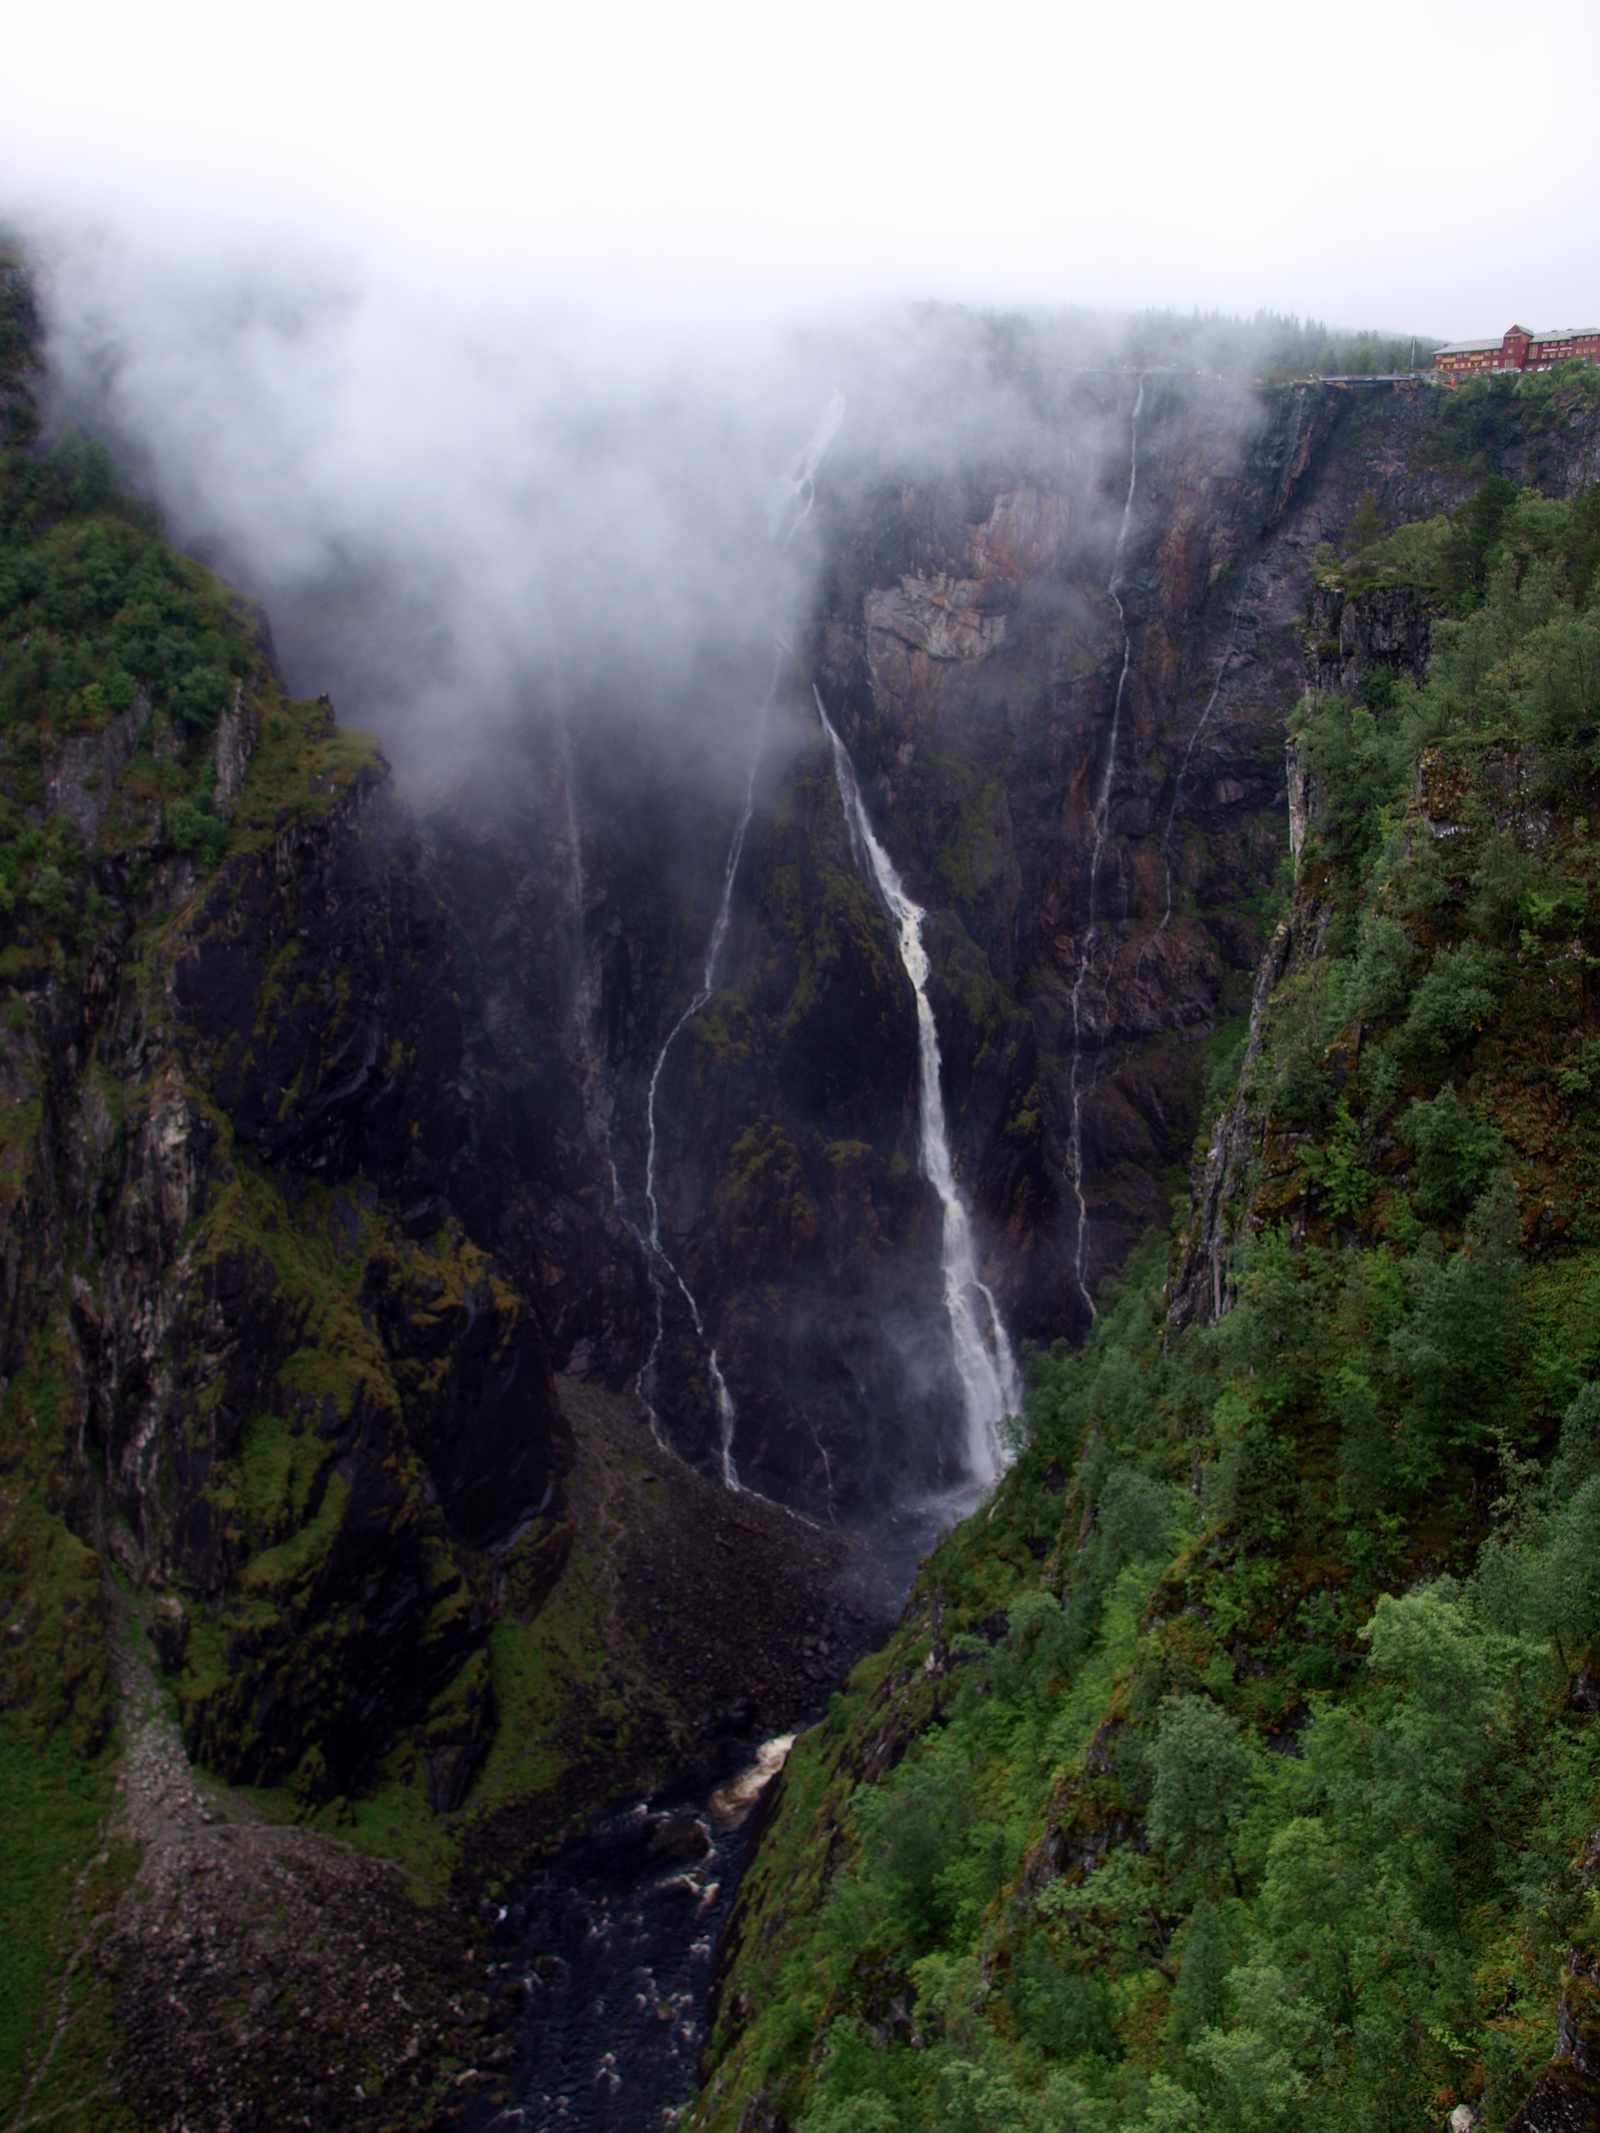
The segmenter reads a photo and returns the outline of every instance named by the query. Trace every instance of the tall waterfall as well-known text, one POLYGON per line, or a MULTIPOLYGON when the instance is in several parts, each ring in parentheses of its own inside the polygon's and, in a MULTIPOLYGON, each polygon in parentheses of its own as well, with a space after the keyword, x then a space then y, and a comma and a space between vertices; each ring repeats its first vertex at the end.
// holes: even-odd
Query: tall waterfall
MULTIPOLYGON (((716 970, 730 924, 732 895, 753 810, 755 781, 765 743, 766 729, 787 649, 778 634, 773 677, 758 720, 743 806, 727 853, 721 897, 706 952, 700 986, 667 1034, 649 1080, 646 1107, 646 1167, 644 1192, 647 1215, 647 1246, 656 1309, 654 1338, 638 1379, 639 1390, 652 1409, 657 1366, 665 1332, 665 1289, 661 1269, 668 1271, 687 1305, 697 1337, 708 1350, 708 1380, 718 1420, 720 1458, 724 1483, 732 1491, 741 1488, 732 1451, 738 1416, 715 1347, 709 1344, 696 1298, 662 1244, 655 1177, 658 1139, 656 1105, 660 1081, 670 1051, 685 1025, 707 1005, 715 988, 716 970)), ((811 436, 779 481, 768 514, 768 533, 776 545, 786 547, 813 510, 816 474, 844 418, 845 397, 834 389, 811 436)))
POLYGON ((954 1177, 942 1097, 940 1044, 926 989, 931 969, 921 936, 926 912, 908 896, 865 811, 849 753, 829 719, 819 691, 813 689, 817 709, 832 750, 837 783, 854 847, 867 867, 896 929, 901 959, 916 996, 918 1030, 921 1166, 943 1209, 942 1258, 944 1301, 950 1324, 956 1366, 962 1387, 968 1470, 985 1487, 996 1479, 1007 1459, 998 1426, 1003 1416, 1020 1411, 1022 1390, 1014 1358, 992 1291, 978 1277, 969 1216, 954 1177))
POLYGON ((1141 374, 1130 421, 1130 477, 1114 550, 1107 592, 1117 611, 1123 639, 1123 656, 1115 695, 1106 765, 1091 816, 1091 848, 1087 927, 1070 998, 1073 1044, 1070 1080, 1070 1121, 1069 1148, 1077 1213, 1074 1272, 1079 1290, 1092 1318, 1098 1315, 1086 1284, 1088 1216, 1083 1177, 1082 1112, 1082 990, 1098 940, 1098 879, 1118 758, 1121 710, 1131 665, 1132 639, 1120 594, 1124 553, 1136 491, 1138 423, 1147 382, 1141 374))
POLYGON ((668 1271, 687 1305, 697 1336, 708 1351, 708 1381, 718 1420, 720 1458, 724 1483, 732 1491, 741 1488, 732 1451, 737 1415, 716 1348, 706 1341, 704 1323, 696 1300, 662 1243, 655 1180, 658 1135, 656 1108, 658 1087, 669 1054, 683 1027, 707 1005, 715 988, 715 974, 730 923, 732 895, 752 814, 755 782, 779 671, 777 665, 759 717, 742 809, 726 856, 723 885, 698 988, 669 1031, 656 1060, 648 1086, 646 1109, 647 1148, 644 1193, 647 1216, 647 1241, 656 1309, 655 1335, 640 1375, 640 1392, 652 1406, 656 1368, 665 1332, 665 1289, 660 1269, 668 1271))

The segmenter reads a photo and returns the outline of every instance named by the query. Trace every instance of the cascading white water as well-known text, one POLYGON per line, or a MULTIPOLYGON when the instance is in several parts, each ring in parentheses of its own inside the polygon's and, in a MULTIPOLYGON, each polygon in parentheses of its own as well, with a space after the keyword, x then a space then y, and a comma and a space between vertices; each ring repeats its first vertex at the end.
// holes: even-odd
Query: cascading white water
POLYGON ((1078 1217, 1074 1261, 1075 1281, 1092 1318, 1098 1315, 1086 1284, 1088 1215, 1083 1176, 1082 1115, 1082 991, 1098 941, 1097 902, 1098 879, 1117 764, 1122 706, 1131 664, 1132 641, 1120 593, 1123 557, 1132 515, 1138 473, 1137 442, 1146 381, 1141 374, 1130 420, 1130 476, 1107 588, 1108 595, 1116 607, 1123 638, 1123 656, 1115 696, 1105 771, 1091 814, 1091 848, 1087 927, 1070 998, 1073 1047, 1069 1084, 1070 1104, 1069 1152, 1078 1217))
MULTIPOLYGON (((715 1348, 708 1344, 698 1303, 662 1244, 655 1178, 657 1147, 656 1101, 662 1073, 674 1043, 686 1024, 707 1005, 715 988, 715 973, 730 924, 732 895, 753 810, 755 782, 764 747, 767 724, 787 648, 778 634, 773 678, 759 716, 743 805, 726 858, 722 893, 706 953, 701 984, 668 1033, 658 1055, 648 1085, 646 1108, 646 1165, 644 1193, 648 1222, 646 1241, 656 1306, 655 1335, 638 1379, 638 1388, 654 1416, 655 1374, 665 1334, 665 1288, 659 1269, 665 1266, 685 1301, 698 1339, 707 1347, 709 1385, 718 1420, 720 1458, 725 1486, 737 1492, 741 1486, 732 1452, 738 1416, 715 1348)), ((769 533, 775 544, 786 547, 814 506, 816 473, 842 422, 846 405, 843 394, 834 390, 810 438, 789 467, 768 514, 769 533)))
POLYGON ((908 896, 865 811, 849 753, 829 719, 819 690, 813 689, 817 709, 833 754, 836 778, 853 845, 872 878, 896 928, 901 959, 916 997, 918 1032, 921 1166, 943 1210, 942 1259, 944 1301, 950 1324, 956 1369, 962 1386, 968 1470, 972 1478, 987 1488, 1007 1462, 999 1427, 1002 1417, 1021 1411, 1021 1383, 994 1296, 977 1272, 970 1219, 954 1177, 942 1097, 940 1047, 927 989, 931 966, 921 937, 926 912, 908 896))

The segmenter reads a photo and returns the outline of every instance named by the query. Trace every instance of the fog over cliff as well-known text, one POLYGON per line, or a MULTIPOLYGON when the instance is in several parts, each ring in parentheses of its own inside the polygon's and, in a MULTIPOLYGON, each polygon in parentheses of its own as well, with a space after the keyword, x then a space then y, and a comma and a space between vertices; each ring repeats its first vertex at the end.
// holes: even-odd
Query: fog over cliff
POLYGON ((609 298, 561 307, 523 289, 489 295, 417 268, 408 279, 352 255, 182 256, 115 235, 56 229, 41 239, 56 415, 101 436, 165 513, 176 539, 264 601, 291 688, 331 694, 342 719, 378 730, 415 798, 450 778, 477 744, 543 710, 570 719, 609 705, 660 724, 716 778, 735 771, 723 743, 765 683, 774 627, 791 627, 805 606, 813 548, 781 503, 797 455, 837 391, 847 412, 827 455, 826 479, 842 494, 890 471, 905 480, 1032 455, 1067 470, 1126 450, 1079 410, 1071 435, 1060 435, 1062 383, 1073 370, 1147 362, 1245 370, 1263 342, 1249 331, 1164 318, 1128 321, 1082 312, 1023 317, 936 306, 824 311, 806 320, 768 310, 654 317, 609 298))
POLYGON ((1289 510, 1309 461, 1304 394, 1252 390, 1255 372, 1301 356, 1292 321, 918 307, 651 311, 614 293, 565 304, 322 251, 208 257, 57 227, 39 240, 56 420, 104 437, 186 546, 265 606, 289 689, 380 735, 417 817, 453 931, 465 1061, 439 1103, 471 1109, 470 1150, 434 1181, 434 1197, 521 1270, 558 1366, 641 1394, 663 1439, 695 1462, 823 1516, 869 1517, 992 1481, 1020 1392, 1011 1344, 1083 1334, 1098 1284, 1153 1221, 1195 1129, 1199 1040, 1238 1007, 1279 853, 1281 711, 1296 690, 1284 600, 1325 521, 1289 510))
MULTIPOLYGON (((55 420, 103 436, 183 544, 264 604, 289 689, 380 735, 423 826, 458 932, 471 1071, 523 1182, 456 1177, 445 1201, 527 1260, 557 1361, 637 1388, 677 1449, 819 1512, 884 1506, 993 1479, 1000 1414, 1021 1397, 1006 1338, 1076 1331, 1185 1128, 1188 1088, 1139 1098, 1155 1122, 1097 1127, 1087 1096, 1096 1019, 1115 1025, 1103 911, 1132 909, 1120 837, 1154 835, 1170 886, 1170 828, 1182 796, 1133 766, 1215 699, 1214 615, 1155 560, 1277 423, 1247 386, 1286 324, 926 307, 652 314, 597 295, 580 308, 307 252, 211 260, 59 228, 41 241, 55 420), (1136 1182, 1093 1218, 1089 1169, 1123 1170, 1131 1133, 1136 1182), (1148 638, 1142 624, 1153 599, 1187 615, 1148 638), (1192 633, 1176 682, 1161 643, 1192 633)), ((1210 1025, 1225 984, 1204 946, 1198 990, 1163 983, 1161 942, 1127 1032, 1210 1025)), ((1231 568, 1242 532, 1219 535, 1212 577, 1231 568)), ((1230 807, 1266 798, 1233 778, 1230 807)))

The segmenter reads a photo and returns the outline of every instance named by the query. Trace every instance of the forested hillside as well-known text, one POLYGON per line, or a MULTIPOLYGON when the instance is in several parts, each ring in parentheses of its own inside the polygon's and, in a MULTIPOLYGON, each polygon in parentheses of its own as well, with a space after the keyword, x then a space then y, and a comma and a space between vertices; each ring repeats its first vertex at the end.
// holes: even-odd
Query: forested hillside
POLYGON ((1454 2122, 1532 2128, 1600 2123, 1600 1085, 1593 918, 1600 878, 1600 491, 1559 503, 1495 478, 1454 515, 1385 532, 1369 500, 1339 549, 1320 552, 1306 658, 1344 687, 1309 689, 1290 744, 1297 865, 1290 912, 1267 953, 1233 1092, 1196 1148, 1195 1185, 1173 1227, 1135 1253, 1081 1351, 1033 1355, 1024 1450, 994 1498, 925 1564, 893 1644, 862 1666, 788 1763, 779 1807, 735 1914, 696 2125, 854 2133, 943 2129, 1416 2128, 1454 2122))

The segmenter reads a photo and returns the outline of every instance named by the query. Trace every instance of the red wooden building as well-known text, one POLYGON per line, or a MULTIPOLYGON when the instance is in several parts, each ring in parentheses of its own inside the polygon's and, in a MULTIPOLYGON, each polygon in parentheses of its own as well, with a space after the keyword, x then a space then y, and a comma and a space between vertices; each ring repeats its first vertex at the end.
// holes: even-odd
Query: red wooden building
POLYGON ((1545 371, 1557 363, 1574 360, 1600 362, 1600 328, 1560 329, 1534 332, 1514 324, 1499 340, 1465 341, 1439 348, 1433 356, 1433 370, 1455 377, 1506 371, 1545 371))

